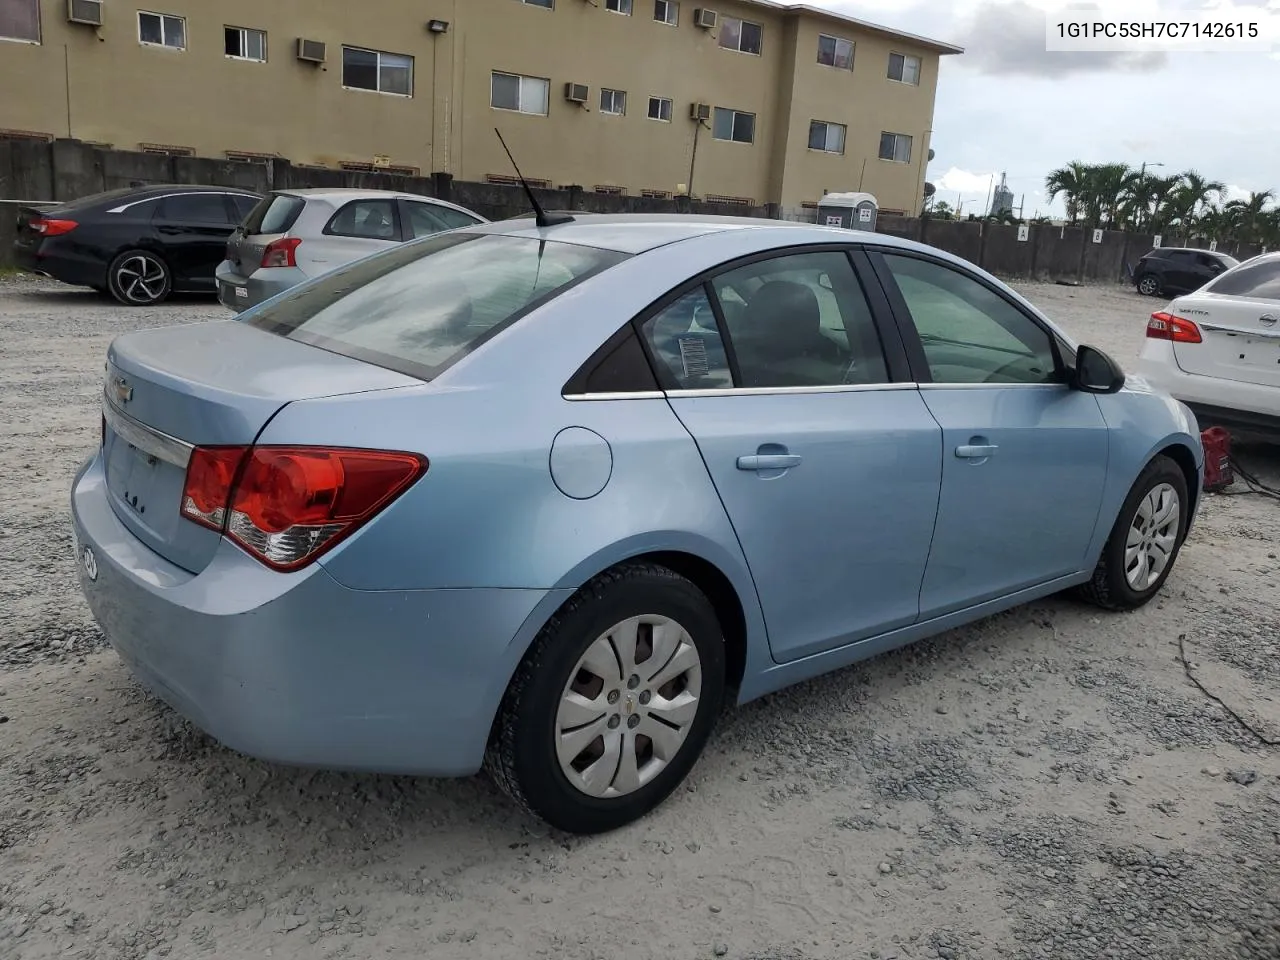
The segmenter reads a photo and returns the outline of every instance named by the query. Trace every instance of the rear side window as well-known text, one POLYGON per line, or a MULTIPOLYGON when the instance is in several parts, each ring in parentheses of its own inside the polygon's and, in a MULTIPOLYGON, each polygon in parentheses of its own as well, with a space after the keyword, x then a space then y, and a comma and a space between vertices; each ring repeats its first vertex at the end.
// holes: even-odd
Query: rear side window
POLYGON ((273 194, 262 199, 249 214, 244 223, 245 233, 250 234, 275 234, 288 232, 305 206, 305 201, 300 197, 283 194, 273 194))
POLYGON ((1204 291, 1220 295, 1246 297, 1257 299, 1280 300, 1280 260, 1273 260, 1254 264, 1247 264, 1222 275, 1207 286, 1204 291))
POLYGON ((324 229, 325 234, 365 239, 394 240, 398 238, 397 219, 394 202, 390 199, 365 199, 349 202, 336 213, 324 229))
POLYGON ((478 222, 475 218, 451 208, 415 201, 404 201, 409 215, 409 230, 410 238, 419 238, 447 230, 474 225, 478 222))
POLYGON ((249 315, 243 322, 268 331, 428 381, 530 311, 582 280, 627 258, 621 253, 564 243, 486 234, 452 233, 392 249, 379 256, 360 260, 325 275, 262 311, 249 315))

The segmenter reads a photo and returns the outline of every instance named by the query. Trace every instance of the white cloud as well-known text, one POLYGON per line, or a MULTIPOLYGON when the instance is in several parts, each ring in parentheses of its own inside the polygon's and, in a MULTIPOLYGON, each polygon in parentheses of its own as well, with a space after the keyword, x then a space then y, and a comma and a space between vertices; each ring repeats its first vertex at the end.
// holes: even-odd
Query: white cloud
POLYGON ((950 193, 966 193, 975 194, 980 193, 985 196, 991 187, 993 176, 998 180, 998 175, 991 173, 975 173, 952 166, 943 176, 931 180, 939 190, 950 193))

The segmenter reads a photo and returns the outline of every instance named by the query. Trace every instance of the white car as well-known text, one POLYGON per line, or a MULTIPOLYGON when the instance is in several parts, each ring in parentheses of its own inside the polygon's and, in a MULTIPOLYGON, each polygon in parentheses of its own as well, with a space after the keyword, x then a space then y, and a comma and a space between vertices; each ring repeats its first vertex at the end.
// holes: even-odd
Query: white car
POLYGON ((382 190, 340 189, 275 190, 264 197, 233 232, 226 246, 226 257, 215 272, 220 303, 240 312, 307 280, 345 264, 406 242, 444 231, 486 222, 484 218, 462 207, 426 196, 382 190))
POLYGON ((1187 404, 1202 422, 1265 432, 1280 432, 1280 251, 1261 255, 1235 266, 1195 292, 1173 299, 1165 309, 1151 314, 1139 362, 1139 372, 1153 385, 1187 404))

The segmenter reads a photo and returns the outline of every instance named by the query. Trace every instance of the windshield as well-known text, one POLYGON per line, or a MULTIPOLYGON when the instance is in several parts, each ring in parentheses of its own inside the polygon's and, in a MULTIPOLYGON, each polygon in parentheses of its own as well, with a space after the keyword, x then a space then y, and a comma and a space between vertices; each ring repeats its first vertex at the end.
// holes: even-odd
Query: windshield
POLYGON ((264 309, 244 315, 246 324, 428 381, 522 316, 580 281, 627 258, 625 254, 567 243, 485 234, 451 233, 404 245, 331 272, 264 309))

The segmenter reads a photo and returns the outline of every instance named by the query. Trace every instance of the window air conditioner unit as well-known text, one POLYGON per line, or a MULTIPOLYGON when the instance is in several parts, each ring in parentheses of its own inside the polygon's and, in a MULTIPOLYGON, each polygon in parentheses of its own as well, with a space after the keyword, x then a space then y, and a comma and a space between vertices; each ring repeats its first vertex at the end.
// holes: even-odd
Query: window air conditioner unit
POLYGON ((585 84, 566 82, 564 92, 565 99, 570 102, 584 104, 588 101, 589 93, 589 87, 585 84))
POLYGON ((296 56, 298 60, 315 63, 324 63, 326 59, 326 46, 325 42, 299 38, 297 42, 297 49, 296 56))
POLYGON ((718 15, 716 11, 710 9, 700 8, 694 10, 694 23, 697 27, 709 30, 717 27, 718 15))
POLYGON ((102 0, 67 0, 67 22, 98 26, 102 26, 102 0))
POLYGON ((711 105, 704 103, 692 103, 690 107, 690 119, 696 121, 709 121, 711 118, 711 105))

